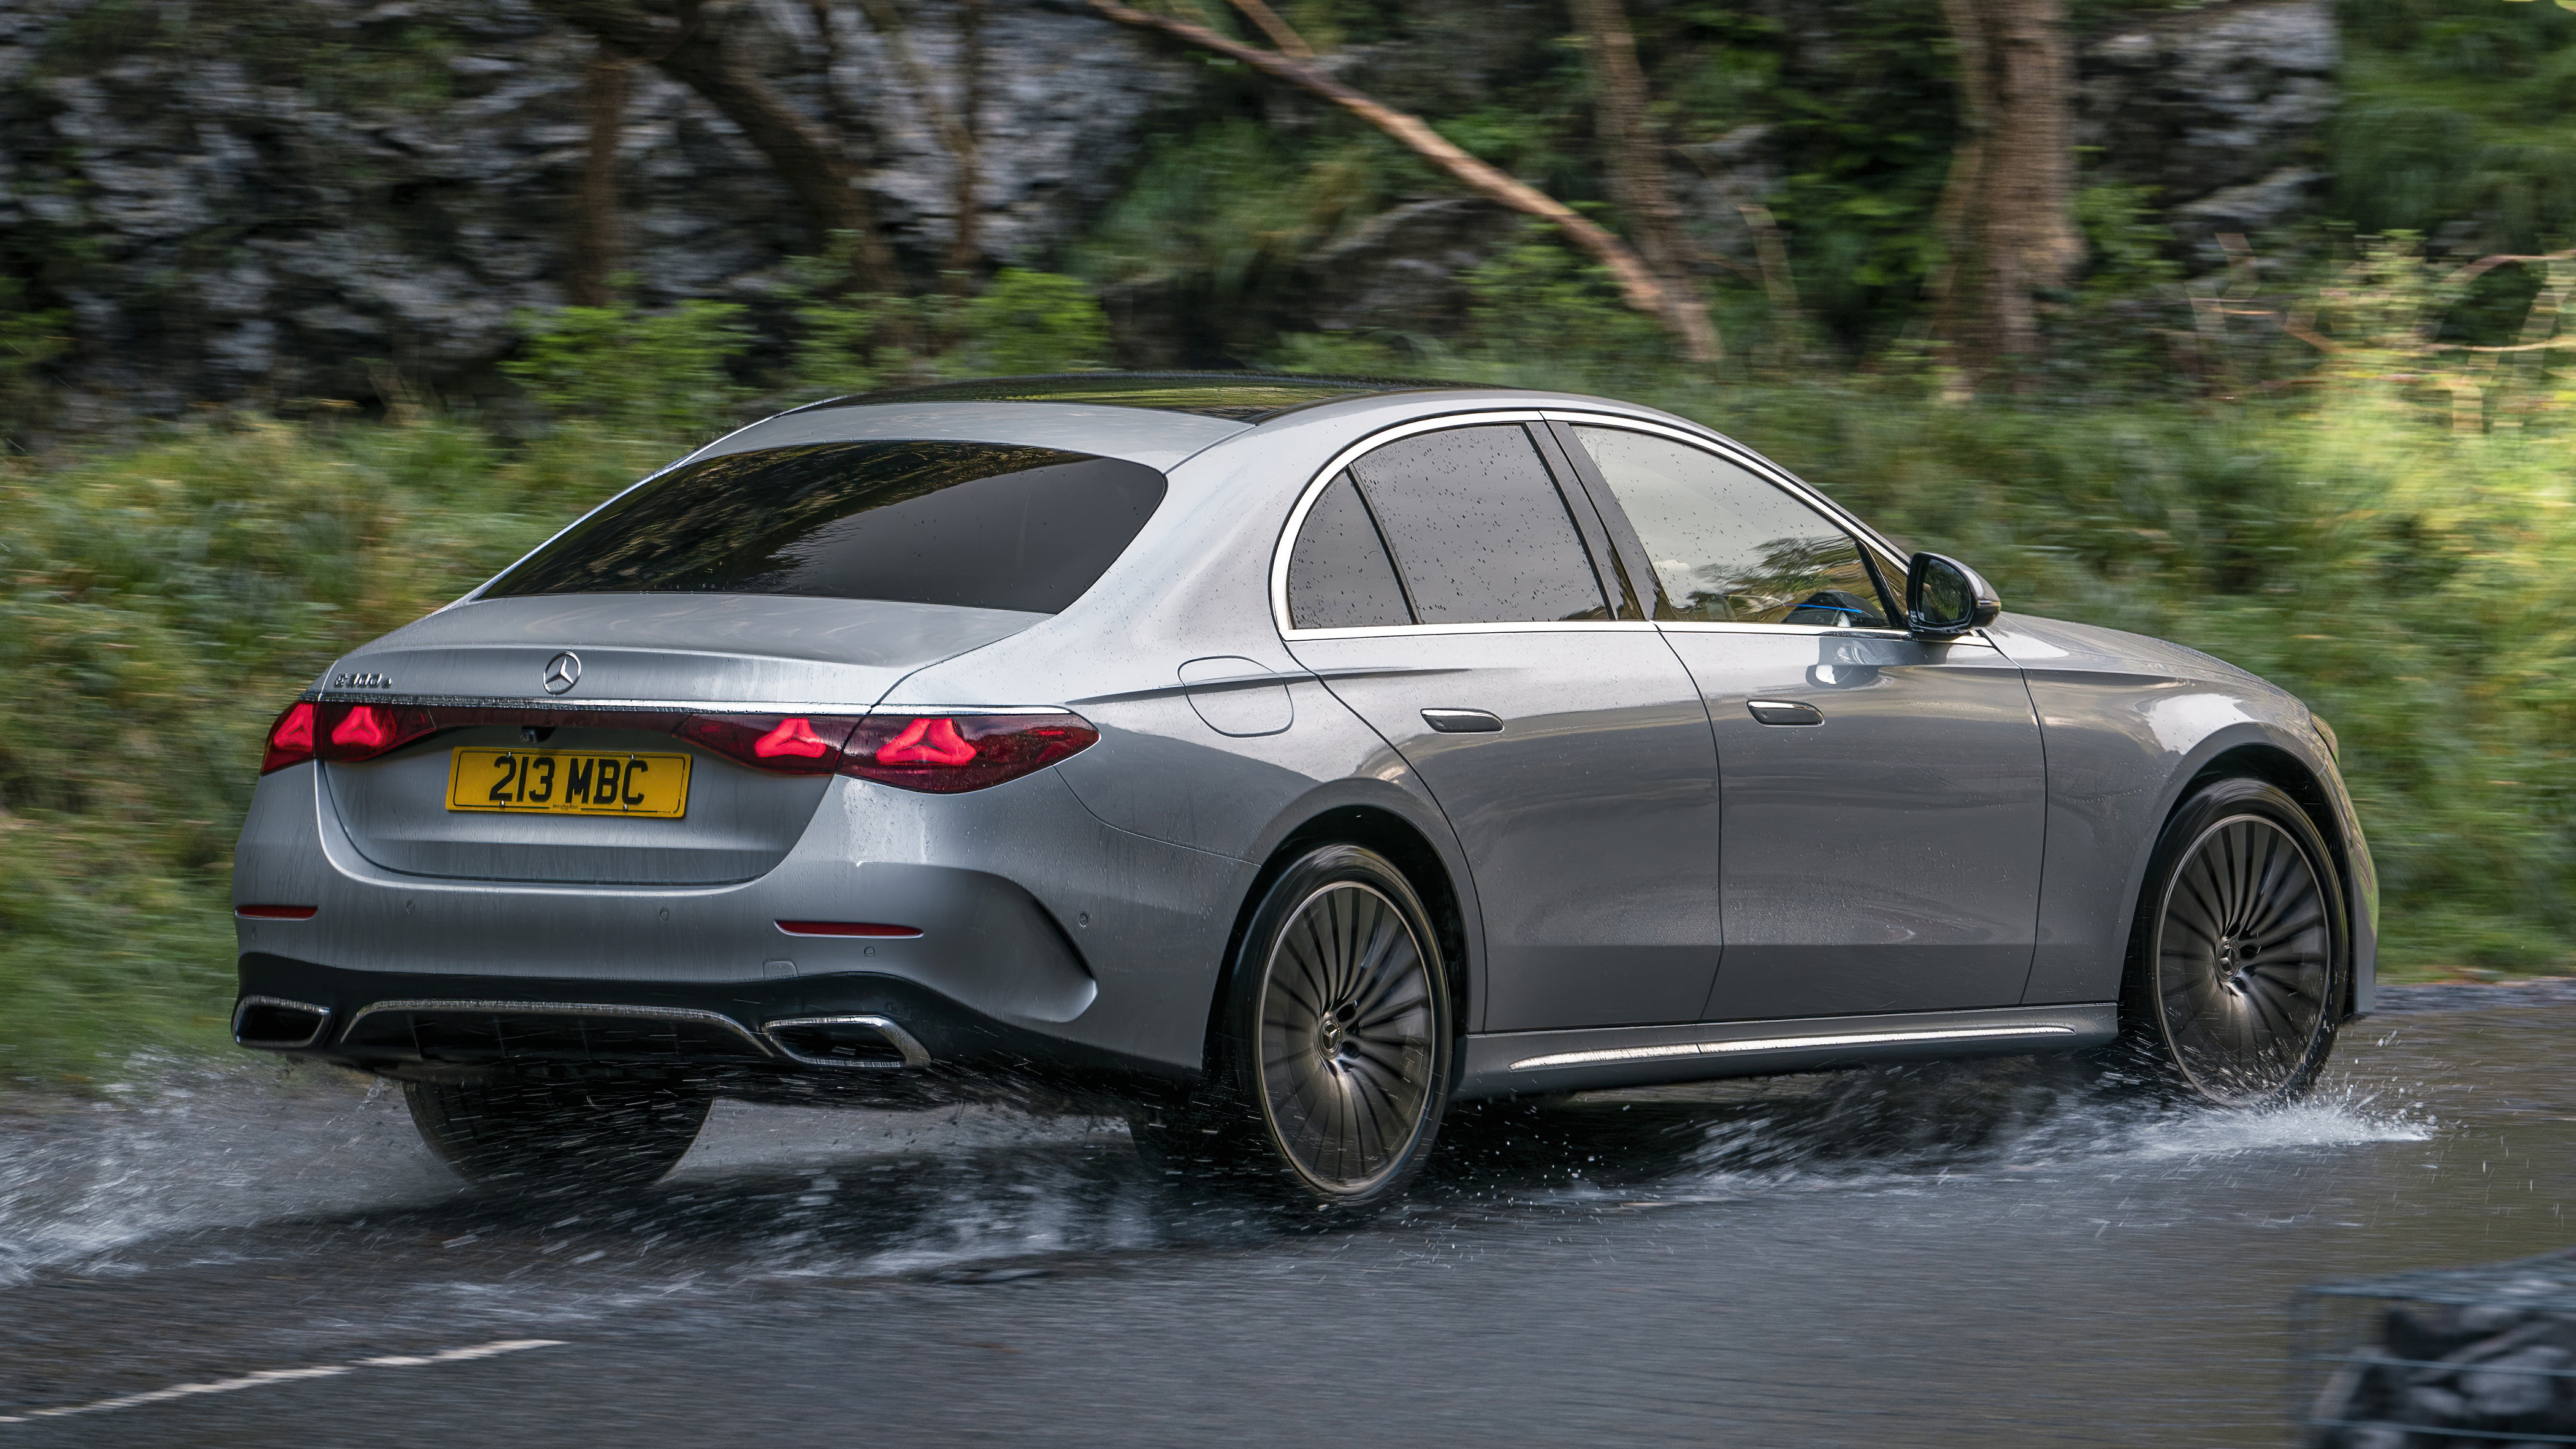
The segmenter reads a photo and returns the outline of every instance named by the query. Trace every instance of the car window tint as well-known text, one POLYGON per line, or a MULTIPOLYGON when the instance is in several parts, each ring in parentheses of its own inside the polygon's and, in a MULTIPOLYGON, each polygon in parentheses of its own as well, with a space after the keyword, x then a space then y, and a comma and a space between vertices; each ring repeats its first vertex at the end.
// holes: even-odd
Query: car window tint
POLYGON ((617 592, 709 592, 843 597, 1048 613, 1062 611, 1092 585, 1133 539, 1165 495, 1164 476, 1141 464, 1045 448, 970 442, 856 442, 756 450, 684 464, 611 501, 495 581, 484 597, 617 592))
POLYGON ((1291 555, 1287 584, 1291 624, 1298 628, 1364 627, 1407 624, 1414 622, 1384 543, 1347 471, 1334 479, 1308 512, 1291 555))
POLYGON ((1887 626, 1884 606, 1855 540, 1841 527, 1782 489, 1711 453, 1657 436, 1620 429, 1577 426, 1576 433, 1633 526, 1668 599, 1657 617, 1677 621, 1887 626))
POLYGON ((1518 424, 1457 428, 1403 438, 1366 454, 1351 469, 1403 577, 1418 619, 1422 624, 1608 619, 1609 609, 1567 507, 1532 440, 1518 424))

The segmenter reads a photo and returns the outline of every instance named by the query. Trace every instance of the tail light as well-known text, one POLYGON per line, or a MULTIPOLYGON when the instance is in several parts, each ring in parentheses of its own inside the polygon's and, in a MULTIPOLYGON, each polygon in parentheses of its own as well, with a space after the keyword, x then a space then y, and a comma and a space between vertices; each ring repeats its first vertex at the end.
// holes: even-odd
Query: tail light
POLYGON ((438 727, 428 710, 420 707, 327 703, 316 706, 313 721, 316 755, 326 761, 348 763, 375 758, 437 731, 438 727))
POLYGON ((771 773, 804 775, 836 773, 843 763, 842 747, 858 721, 849 716, 693 715, 684 720, 675 732, 681 738, 751 768, 771 773))
POLYGON ((875 717, 750 715, 690 716, 676 730, 679 737, 751 768, 784 775, 845 774, 904 789, 929 793, 960 793, 997 785, 1054 764, 1095 742, 1099 734, 1088 722, 1066 711, 1037 714, 972 714, 875 717))
POLYGON ((315 707, 310 701, 297 700, 279 715, 268 732, 261 770, 262 775, 312 760, 315 756, 315 707))
POLYGON ((991 787, 1057 763, 1096 742, 1099 733, 1088 722, 1067 711, 1038 714, 893 716, 864 718, 844 746, 840 772, 899 788, 928 793, 959 793, 991 787))

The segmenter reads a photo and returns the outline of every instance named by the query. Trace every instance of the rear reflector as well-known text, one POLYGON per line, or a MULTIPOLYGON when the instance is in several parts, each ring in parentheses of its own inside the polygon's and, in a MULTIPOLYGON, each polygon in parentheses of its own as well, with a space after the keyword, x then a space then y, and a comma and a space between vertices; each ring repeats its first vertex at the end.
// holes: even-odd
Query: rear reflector
POLYGON ((253 919, 296 920, 307 920, 317 915, 318 907, 305 905, 262 904, 236 905, 235 912, 237 917, 253 919))
POLYGON ((779 920, 774 923, 783 933, 794 936, 906 938, 919 937, 924 933, 917 927, 883 923, 779 920))

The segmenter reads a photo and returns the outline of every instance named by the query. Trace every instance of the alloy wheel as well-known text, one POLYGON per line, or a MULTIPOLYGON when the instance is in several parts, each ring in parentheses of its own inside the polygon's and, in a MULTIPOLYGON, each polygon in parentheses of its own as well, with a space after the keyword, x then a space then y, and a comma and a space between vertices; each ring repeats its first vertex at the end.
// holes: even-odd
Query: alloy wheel
POLYGON ((1337 880, 1308 895, 1282 928, 1269 957, 1261 996, 1256 1074, 1264 1121, 1286 1161, 1317 1190, 1334 1195, 1363 1194, 1396 1170, 1427 1123, 1439 1061, 1437 1010, 1427 957, 1411 926, 1392 900, 1366 884, 1337 880))
POLYGON ((2237 1103, 2276 1098, 2302 1081, 2328 1016, 2335 942, 2326 893, 2320 886, 2316 861, 2279 822, 2241 813, 2214 822, 2194 841, 2170 879, 2158 920, 2154 950, 2157 1017, 2174 1062, 2197 1090, 2214 1101, 2237 1103))

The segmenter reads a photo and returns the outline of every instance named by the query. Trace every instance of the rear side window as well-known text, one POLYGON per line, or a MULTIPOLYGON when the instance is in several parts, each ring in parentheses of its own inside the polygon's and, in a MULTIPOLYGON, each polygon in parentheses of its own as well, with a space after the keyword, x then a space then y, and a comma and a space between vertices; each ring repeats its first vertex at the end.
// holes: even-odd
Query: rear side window
POLYGON ((844 442, 744 452, 680 466, 611 502, 496 580, 483 597, 627 592, 774 594, 881 600, 1045 613, 1062 611, 1094 583, 1139 532, 1166 492, 1162 474, 1137 463, 1044 448, 972 442, 844 442))
POLYGON ((1369 452, 1350 468, 1400 572, 1419 624, 1609 619, 1611 613, 1566 503, 1530 437, 1517 423, 1448 429, 1400 439, 1369 452))
POLYGON ((1347 471, 1334 479, 1309 511, 1292 552, 1287 582, 1291 624, 1298 628, 1369 627, 1414 623, 1387 547, 1347 471))

